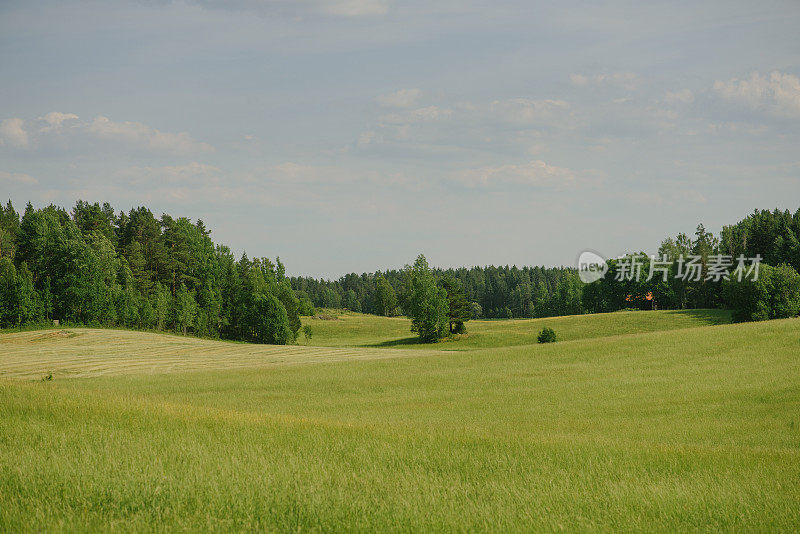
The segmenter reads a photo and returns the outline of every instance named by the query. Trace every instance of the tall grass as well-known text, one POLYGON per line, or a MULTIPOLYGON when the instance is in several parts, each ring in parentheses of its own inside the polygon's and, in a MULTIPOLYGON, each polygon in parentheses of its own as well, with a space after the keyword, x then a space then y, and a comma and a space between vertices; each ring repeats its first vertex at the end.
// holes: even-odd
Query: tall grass
POLYGON ((728 325, 567 341, 552 344, 438 353, 431 357, 410 357, 148 375, 136 374, 41 381, 0 380, 0 531, 227 530, 403 530, 799 531, 800 514, 800 322, 786 320, 754 324, 728 325))

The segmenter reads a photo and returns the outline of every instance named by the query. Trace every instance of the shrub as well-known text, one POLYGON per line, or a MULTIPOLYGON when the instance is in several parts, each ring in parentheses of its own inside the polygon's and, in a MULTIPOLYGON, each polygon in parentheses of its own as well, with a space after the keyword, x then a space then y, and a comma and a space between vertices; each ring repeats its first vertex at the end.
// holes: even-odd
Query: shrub
POLYGON ((539 343, 549 343, 556 342, 557 339, 555 331, 551 328, 545 326, 540 333, 537 338, 539 343))

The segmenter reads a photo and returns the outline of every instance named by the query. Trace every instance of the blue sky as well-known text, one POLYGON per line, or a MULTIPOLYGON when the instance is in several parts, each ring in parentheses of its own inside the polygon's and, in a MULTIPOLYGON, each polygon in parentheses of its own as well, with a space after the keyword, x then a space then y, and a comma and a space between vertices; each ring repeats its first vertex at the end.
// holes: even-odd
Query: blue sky
POLYGON ((380 0, 274 0, 109 2, 0 2, 0 195, 22 208, 27 201, 71 207, 79 199, 110 202, 119 210, 146 204, 155 212, 203 219, 215 239, 251 256, 281 256, 290 273, 329 276, 403 266, 422 251, 433 265, 570 264, 584 247, 612 255, 634 250, 654 251, 663 238, 703 223, 715 232, 757 208, 800 208, 800 5, 796 2, 427 2, 380 0))

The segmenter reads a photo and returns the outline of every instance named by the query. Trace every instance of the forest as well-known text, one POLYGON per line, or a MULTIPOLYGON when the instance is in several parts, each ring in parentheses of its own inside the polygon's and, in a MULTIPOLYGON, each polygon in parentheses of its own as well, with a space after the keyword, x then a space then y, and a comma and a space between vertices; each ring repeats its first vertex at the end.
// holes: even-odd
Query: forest
MULTIPOLYGON (((789 299, 800 292, 796 285, 797 273, 800 269, 800 209, 794 212, 775 210, 757 210, 737 223, 724 227, 718 238, 699 224, 693 237, 683 233, 663 239, 657 249, 657 257, 667 256, 673 260, 667 280, 618 280, 610 276, 589 285, 582 283, 575 268, 492 266, 433 270, 436 279, 454 279, 472 305, 473 317, 494 318, 530 318, 614 311, 630 308, 652 309, 671 309, 741 307, 742 291, 776 293, 774 285, 786 286, 785 297, 789 299), (717 255, 762 257, 761 271, 765 274, 760 283, 735 285, 725 280, 706 280, 710 258, 717 255), (681 256, 699 256, 701 265, 700 281, 677 279, 677 259, 681 256), (771 266, 779 270, 775 275, 771 266)), ((290 277, 291 286, 318 307, 339 308, 381 315, 390 315, 401 312, 398 308, 386 309, 380 287, 386 281, 402 302, 407 269, 361 274, 349 274, 333 281, 301 277, 290 277)), ((647 274, 650 260, 644 259, 643 271, 647 274)), ((753 318, 744 313, 736 315, 744 320, 753 318)), ((610 259, 612 273, 618 259, 610 259)))
MULTIPOLYGON (((21 216, 9 201, 0 211, 0 328, 49 323, 56 319, 64 323, 172 331, 206 337, 279 344, 294 343, 301 329, 300 316, 314 314, 315 307, 343 309, 386 316, 407 313, 420 303, 413 284, 425 287, 435 307, 442 301, 440 315, 450 313, 450 332, 458 331, 469 318, 529 318, 635 309, 733 308, 736 320, 755 320, 796 315, 800 307, 800 212, 758 210, 733 225, 725 226, 718 238, 699 225, 693 237, 683 234, 663 240, 657 251, 660 256, 696 255, 701 261, 701 274, 696 281, 670 277, 634 280, 607 277, 590 284, 582 283, 575 268, 496 266, 449 269, 429 268, 427 262, 389 271, 344 275, 336 281, 288 276, 280 259, 235 257, 227 246, 214 243, 203 221, 163 214, 158 219, 145 206, 117 213, 110 205, 78 201, 71 211, 52 205, 37 210, 29 202, 21 216), (741 282, 706 277, 711 259, 717 255, 761 257, 761 277, 741 282)), ((670 273, 681 268, 676 262, 669 265, 670 273)), ((612 270, 620 259, 608 260, 612 270)))
POLYGON ((163 215, 157 220, 148 209, 141 207, 116 214, 109 204, 90 204, 79 201, 70 213, 53 205, 38 210, 28 204, 21 219, 10 202, 0 212, 0 327, 57 320, 67 323, 190 332, 196 335, 265 343, 284 344, 294 342, 301 326, 299 316, 310 303, 300 301, 290 286, 281 262, 262 258, 249 259, 245 254, 237 261, 227 247, 214 244, 203 222, 163 215))

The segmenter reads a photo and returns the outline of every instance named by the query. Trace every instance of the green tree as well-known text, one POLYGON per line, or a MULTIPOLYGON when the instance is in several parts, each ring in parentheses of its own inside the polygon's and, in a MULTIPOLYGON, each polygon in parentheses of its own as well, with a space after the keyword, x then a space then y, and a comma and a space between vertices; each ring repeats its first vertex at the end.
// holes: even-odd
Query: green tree
POLYGON ((359 313, 362 311, 361 305, 357 295, 354 290, 350 289, 345 294, 344 298, 343 305, 346 309, 359 313))
POLYGON ((466 332, 464 323, 468 321, 472 318, 472 304, 468 301, 460 284, 453 276, 446 276, 442 282, 442 285, 446 292, 448 301, 448 320, 450 333, 454 333, 458 334, 466 332))
POLYGON ((557 337, 555 332, 552 328, 548 327, 544 327, 537 337, 538 343, 552 343, 557 341, 557 337))
POLYGON ((397 306, 397 297, 394 290, 389 282, 382 276, 379 276, 376 278, 375 301, 375 312, 377 315, 388 316, 392 316, 397 306))
POLYGON ((0 327, 9 327, 17 324, 18 316, 18 298, 16 268, 9 257, 0 257, 0 327))
POLYGON ((299 303, 299 307, 298 311, 299 315, 304 316, 311 316, 315 314, 314 306, 311 300, 305 291, 297 291, 296 293, 299 303))
POLYGON ((740 281, 737 276, 732 276, 731 279, 723 282, 723 293, 725 304, 733 310, 733 320, 738 322, 745 321, 756 321, 792 317, 800 313, 800 275, 789 264, 783 264, 777 267, 761 264, 758 277, 755 281, 753 276, 745 277, 740 281))
POLYGON ((438 287, 424 255, 419 255, 413 266, 407 268, 408 284, 410 292, 407 305, 407 313, 411 320, 411 331, 417 333, 421 341, 427 343, 434 342, 445 336, 447 332, 449 319, 448 314, 449 310, 446 289, 438 287))
POLYGON ((279 299, 272 295, 260 293, 254 295, 252 307, 249 311, 249 323, 251 330, 250 340, 257 343, 263 343, 283 345, 293 342, 296 336, 291 330, 286 311, 279 299))
POLYGON ((291 333, 290 340, 293 341, 296 339, 302 325, 299 312, 300 308, 300 302, 286 280, 278 284, 278 289, 277 296, 285 310, 288 325, 291 333))
POLYGON ((25 263, 22 263, 17 271, 17 288, 18 324, 22 324, 34 322, 41 319, 42 313, 42 305, 37 292, 34 287, 33 276, 25 263))
POLYGON ((181 284, 176 293, 173 306, 173 314, 176 327, 182 331, 184 336, 187 334, 188 328, 192 327, 196 318, 198 309, 195 299, 192 293, 188 291, 185 285, 181 284))

